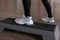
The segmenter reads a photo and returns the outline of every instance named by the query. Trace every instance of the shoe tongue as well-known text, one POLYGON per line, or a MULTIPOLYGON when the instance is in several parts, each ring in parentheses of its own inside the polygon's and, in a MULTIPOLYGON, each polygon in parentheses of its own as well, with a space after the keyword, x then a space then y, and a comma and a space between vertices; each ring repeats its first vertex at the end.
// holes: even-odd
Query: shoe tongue
POLYGON ((32 19, 32 17, 28 17, 25 19, 32 19))
POLYGON ((23 14, 23 18, 28 19, 32 19, 32 17, 25 17, 23 14))

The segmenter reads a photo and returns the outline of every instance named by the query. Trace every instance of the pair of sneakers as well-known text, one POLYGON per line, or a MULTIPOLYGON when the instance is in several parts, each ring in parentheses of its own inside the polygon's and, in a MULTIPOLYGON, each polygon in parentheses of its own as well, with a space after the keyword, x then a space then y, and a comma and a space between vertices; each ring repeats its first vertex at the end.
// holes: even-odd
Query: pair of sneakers
MULTIPOLYGON (((23 16, 22 18, 16 18, 15 21, 17 24, 24 24, 29 25, 33 25, 34 23, 32 19, 32 17, 25 18, 27 17, 23 16)), ((48 22, 54 23, 55 22, 53 17, 51 18, 46 17, 41 19, 43 20, 41 21, 48 22)))

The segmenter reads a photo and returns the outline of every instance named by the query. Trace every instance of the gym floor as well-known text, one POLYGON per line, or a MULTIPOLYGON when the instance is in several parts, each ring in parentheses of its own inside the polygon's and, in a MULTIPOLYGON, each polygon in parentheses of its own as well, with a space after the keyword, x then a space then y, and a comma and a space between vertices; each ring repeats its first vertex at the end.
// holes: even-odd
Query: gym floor
MULTIPOLYGON (((0 20, 7 18, 7 17, 13 17, 13 18, 16 18, 16 17, 21 17, 22 13, 23 13, 22 3, 21 0, 20 1, 17 1, 18 3, 17 3, 17 6, 18 7, 17 10, 16 10, 16 0, 6 0, 4 1, 4 0, 0 0, 0 20), (12 2, 10 3, 10 2, 12 2), (16 11, 18 11, 16 12, 16 11), (19 2, 20 2, 20 3, 19 2), (20 5, 20 6, 19 6, 20 5)), ((0 40, 38 40, 40 38, 36 35, 37 37, 20 32, 17 32, 12 30, 4 30, 4 32, 0 33, 0 40), (38 37, 38 38, 37 38, 38 37)), ((32 14, 33 18, 36 21, 39 22, 41 20, 41 17, 44 17, 46 14, 43 14, 46 13, 45 9, 44 8, 43 5, 41 4, 40 10, 38 9, 39 6, 37 5, 37 0, 35 0, 35 2, 33 2, 33 0, 32 0, 32 7, 31 7, 32 9, 31 9, 31 14, 32 14), (39 13, 36 15, 36 13, 39 13), (43 7, 42 9, 41 7, 43 7), (33 13, 33 14, 32 13, 33 13)), ((53 3, 53 7, 52 8, 53 8, 53 15, 54 15, 56 23, 59 25, 59 29, 60 29, 60 3, 56 1, 56 2, 53 3)))

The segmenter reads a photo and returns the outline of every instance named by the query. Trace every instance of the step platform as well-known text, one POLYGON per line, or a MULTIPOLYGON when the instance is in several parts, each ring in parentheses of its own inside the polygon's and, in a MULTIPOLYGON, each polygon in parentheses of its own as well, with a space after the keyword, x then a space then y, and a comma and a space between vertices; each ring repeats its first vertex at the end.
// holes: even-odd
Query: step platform
POLYGON ((38 35, 42 35, 43 39, 44 40, 59 40, 59 28, 56 24, 52 24, 42 23, 34 22, 34 25, 28 26, 30 25, 22 25, 16 24, 14 20, 16 19, 14 18, 7 18, 5 19, 0 21, 0 31, 3 31, 5 28, 8 29, 19 31, 29 33, 38 35))

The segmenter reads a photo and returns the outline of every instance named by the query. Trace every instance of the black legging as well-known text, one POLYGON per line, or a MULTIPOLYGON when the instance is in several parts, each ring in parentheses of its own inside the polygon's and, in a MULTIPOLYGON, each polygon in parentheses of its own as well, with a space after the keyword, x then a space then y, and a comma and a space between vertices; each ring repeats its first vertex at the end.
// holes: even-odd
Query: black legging
MULTIPOLYGON (((24 9, 25 14, 24 12, 25 16, 31 16, 30 13, 31 1, 32 0, 22 0, 24 8, 24 9)), ((41 0, 46 9, 48 16, 50 19, 52 16, 51 7, 48 1, 49 0, 41 0)))

